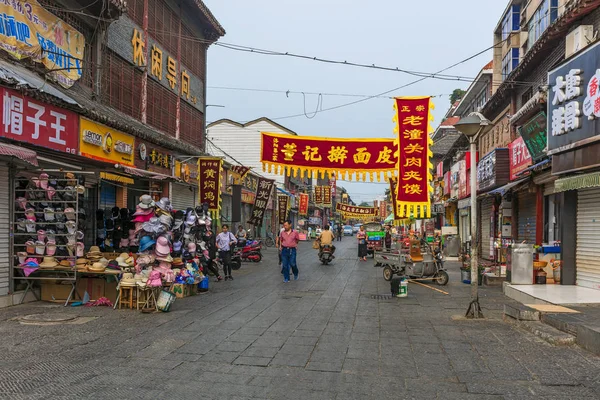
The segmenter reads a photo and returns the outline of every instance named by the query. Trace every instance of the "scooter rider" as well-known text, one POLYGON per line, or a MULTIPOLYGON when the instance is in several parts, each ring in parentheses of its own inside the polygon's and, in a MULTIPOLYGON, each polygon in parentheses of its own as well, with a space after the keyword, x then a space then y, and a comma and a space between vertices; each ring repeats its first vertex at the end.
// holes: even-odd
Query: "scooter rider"
POLYGON ((335 247, 333 244, 335 237, 333 233, 330 229, 329 225, 325 225, 323 230, 322 232, 317 239, 318 240, 320 245, 319 255, 319 259, 323 251, 323 247, 326 245, 331 246, 331 250, 332 256, 335 251, 335 247))

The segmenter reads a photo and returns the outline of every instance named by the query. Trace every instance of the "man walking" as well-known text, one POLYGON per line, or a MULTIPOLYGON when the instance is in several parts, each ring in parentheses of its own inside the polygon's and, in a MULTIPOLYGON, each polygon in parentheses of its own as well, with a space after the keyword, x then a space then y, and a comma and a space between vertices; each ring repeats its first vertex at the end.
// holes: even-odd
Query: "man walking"
POLYGON ((216 238, 216 246, 219 251, 219 254, 223 264, 223 268, 225 277, 224 280, 233 280, 231 273, 231 246, 238 242, 235 237, 232 233, 228 231, 228 225, 224 224, 222 227, 222 231, 216 238))
POLYGON ((341 222, 337 224, 337 240, 340 241, 342 240, 343 232, 343 228, 341 222))
POLYGON ((298 280, 298 269, 296 263, 296 256, 297 246, 300 239, 298 232, 292 229, 291 225, 291 221, 287 220, 284 224, 284 231, 280 233, 279 247, 281 252, 282 262, 282 267, 284 278, 284 284, 290 281, 290 267, 294 275, 294 280, 298 280))

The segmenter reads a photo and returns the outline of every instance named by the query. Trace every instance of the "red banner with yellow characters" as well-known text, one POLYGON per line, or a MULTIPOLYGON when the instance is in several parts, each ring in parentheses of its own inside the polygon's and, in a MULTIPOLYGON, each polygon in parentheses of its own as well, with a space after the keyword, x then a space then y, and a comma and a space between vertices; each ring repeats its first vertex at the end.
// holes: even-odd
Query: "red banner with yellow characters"
POLYGON ((433 116, 430 112, 433 107, 430 97, 400 97, 395 99, 394 107, 396 111, 393 121, 397 123, 395 131, 398 135, 398 145, 399 157, 398 170, 397 201, 398 217, 412 216, 423 218, 431 217, 430 202, 430 192, 434 192, 431 185, 433 165, 430 160, 432 156, 430 147, 433 143, 429 135, 433 130, 428 122, 433 121, 433 116))
POLYGON ((323 187, 321 186, 315 186, 314 191, 314 203, 317 204, 322 204, 323 202, 323 187))
POLYGON ((220 187, 221 185, 220 180, 222 165, 222 159, 217 157, 200 157, 198 160, 198 172, 199 202, 200 204, 207 203, 211 211, 218 212, 220 207, 220 196, 221 192, 220 187))
POLYGON ((336 210, 341 213, 345 215, 354 216, 367 216, 365 217, 373 216, 377 216, 379 209, 375 207, 363 207, 348 205, 349 204, 336 203, 336 210))
POLYGON ((396 151, 397 147, 394 139, 380 139, 376 138, 362 139, 346 139, 315 137, 301 137, 293 135, 261 132, 261 161, 264 171, 281 174, 287 171, 288 176, 300 176, 306 173, 310 176, 316 175, 324 178, 326 173, 336 173, 340 180, 344 175, 346 180, 353 178, 364 181, 369 177, 373 181, 380 181, 382 177, 391 176, 395 173, 397 164, 396 151))
POLYGON ((325 207, 329 206, 330 208, 332 204, 332 190, 331 186, 327 185, 325 186, 323 186, 323 203, 325 207))
POLYGON ((298 211, 299 215, 306 215, 308 214, 309 196, 307 193, 301 193, 299 196, 299 202, 298 211))

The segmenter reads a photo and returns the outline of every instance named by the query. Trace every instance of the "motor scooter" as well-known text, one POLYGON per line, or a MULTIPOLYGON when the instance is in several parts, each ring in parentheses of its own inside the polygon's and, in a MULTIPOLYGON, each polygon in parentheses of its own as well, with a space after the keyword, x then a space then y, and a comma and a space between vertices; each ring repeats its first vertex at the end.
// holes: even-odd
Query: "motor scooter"
POLYGON ((254 244, 248 244, 241 249, 240 253, 240 257, 242 261, 246 261, 259 262, 262 260, 262 255, 261 250, 262 246, 260 242, 254 244))
POLYGON ((326 265, 334 259, 333 253, 333 249, 331 245, 323 245, 320 250, 319 255, 319 259, 323 265, 326 265))

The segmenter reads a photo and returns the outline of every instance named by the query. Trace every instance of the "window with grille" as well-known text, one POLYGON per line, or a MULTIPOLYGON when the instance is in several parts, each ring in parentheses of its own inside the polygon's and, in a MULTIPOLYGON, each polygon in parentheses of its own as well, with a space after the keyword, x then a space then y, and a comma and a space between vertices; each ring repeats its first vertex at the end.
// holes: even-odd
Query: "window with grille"
POLYGON ((128 7, 127 14, 138 26, 143 27, 144 4, 144 0, 127 0, 127 9, 128 7))
POLYGON ((180 139, 183 141, 198 147, 202 149, 202 142, 204 134, 204 118, 203 113, 187 103, 183 101, 181 102, 180 129, 180 139))
POLYGON ((102 91, 102 102, 120 111, 137 119, 141 119, 141 86, 143 73, 131 64, 120 57, 108 48, 104 48, 103 58, 102 91))
POLYGON ((148 100, 147 107, 147 123, 152 126, 172 136, 175 136, 176 130, 176 111, 177 95, 171 90, 166 88, 159 83, 149 78, 147 86, 147 96, 148 100))

